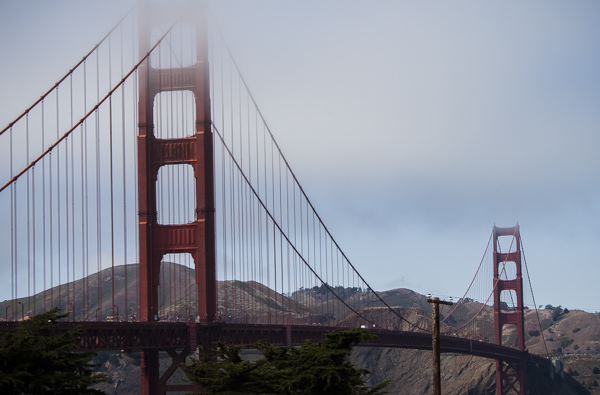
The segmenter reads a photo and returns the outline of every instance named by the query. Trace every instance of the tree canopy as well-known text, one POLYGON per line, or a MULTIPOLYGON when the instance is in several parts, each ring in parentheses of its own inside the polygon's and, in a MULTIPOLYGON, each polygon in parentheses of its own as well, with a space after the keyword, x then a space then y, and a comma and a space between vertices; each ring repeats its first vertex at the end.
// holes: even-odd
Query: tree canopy
POLYGON ((383 389, 390 384, 387 380, 373 387, 367 386, 365 382, 368 370, 354 367, 348 358, 353 347, 361 340, 376 337, 365 330, 356 328, 344 331, 336 331, 329 334, 320 343, 313 343, 307 340, 300 347, 284 346, 277 346, 264 342, 257 342, 254 347, 260 351, 263 357, 256 361, 243 360, 240 354, 241 346, 229 347, 223 344, 217 344, 216 355, 210 356, 199 347, 199 359, 192 358, 190 364, 184 364, 183 368, 192 382, 202 385, 211 394, 239 395, 244 394, 296 394, 307 395, 312 394, 339 395, 384 394, 383 389))
POLYGON ((0 394, 102 394, 101 391, 89 388, 93 384, 107 379, 104 375, 94 373, 94 365, 89 362, 94 352, 71 352, 75 345, 77 330, 59 332, 55 330, 57 320, 67 317, 69 314, 60 314, 57 307, 47 312, 17 323, 15 328, 9 332, 0 335, 0 394))

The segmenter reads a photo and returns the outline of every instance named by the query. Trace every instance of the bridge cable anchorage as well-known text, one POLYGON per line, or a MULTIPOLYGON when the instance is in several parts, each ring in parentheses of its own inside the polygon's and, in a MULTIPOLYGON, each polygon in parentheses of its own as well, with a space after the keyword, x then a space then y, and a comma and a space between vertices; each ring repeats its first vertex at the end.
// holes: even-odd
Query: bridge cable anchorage
POLYGON ((24 168, 1 187, 0 188, 0 192, 1 192, 18 179, 26 172, 52 151, 58 144, 64 140, 77 128, 81 125, 93 114, 95 114, 100 107, 106 100, 110 98, 115 91, 124 84, 124 83, 140 66, 144 62, 167 35, 177 22, 170 26, 170 27, 153 46, 135 65, 101 100, 73 126, 45 150, 36 158, 32 161, 24 168))
POLYGON ((525 257, 525 253, 523 245, 522 236, 520 237, 521 245, 521 251, 526 270, 528 282, 532 296, 535 311, 538 323, 540 329, 540 333, 542 337, 544 346, 548 359, 550 359, 550 354, 548 350, 546 340, 543 331, 540 318, 539 313, 535 299, 531 282, 531 278, 529 274, 527 262, 525 257))

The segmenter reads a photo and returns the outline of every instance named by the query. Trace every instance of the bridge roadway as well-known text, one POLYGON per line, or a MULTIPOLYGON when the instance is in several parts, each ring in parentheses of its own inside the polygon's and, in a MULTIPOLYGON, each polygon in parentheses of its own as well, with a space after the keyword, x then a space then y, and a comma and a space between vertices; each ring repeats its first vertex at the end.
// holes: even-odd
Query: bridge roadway
MULTIPOLYGON (((57 331, 79 328, 81 333, 76 344, 76 350, 133 350, 150 349, 167 350, 182 349, 194 349, 199 345, 206 347, 217 342, 222 342, 228 345, 251 345, 260 340, 277 345, 300 345, 307 339, 316 342, 322 339, 326 333, 342 328, 322 326, 277 325, 269 324, 237 324, 217 322, 207 325, 191 323, 146 322, 57 322, 57 331)), ((551 367, 551 360, 528 352, 471 339, 449 336, 441 336, 441 353, 459 353, 509 361, 519 361, 523 360, 543 366, 551 367)), ((431 334, 380 329, 369 329, 373 334, 378 335, 376 339, 361 341, 360 346, 403 348, 432 350, 431 334)), ((0 332, 5 332, 14 326, 14 322, 0 323, 0 332)))

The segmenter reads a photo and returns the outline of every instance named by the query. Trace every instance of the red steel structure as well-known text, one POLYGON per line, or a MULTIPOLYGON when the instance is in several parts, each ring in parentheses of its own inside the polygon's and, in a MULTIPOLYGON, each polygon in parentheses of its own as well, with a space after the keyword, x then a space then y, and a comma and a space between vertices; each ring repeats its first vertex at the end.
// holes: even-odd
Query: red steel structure
MULTIPOLYGON (((196 62, 190 66, 178 68, 154 68, 149 57, 139 69, 139 116, 138 161, 140 271, 140 319, 145 322, 158 320, 158 291, 161 260, 165 254, 190 253, 195 263, 198 307, 197 316, 200 323, 207 324, 213 321, 216 315, 217 299, 215 264, 213 138, 211 128, 209 73, 205 30, 201 21, 191 18, 185 23, 192 23, 195 27, 196 62), (160 166, 175 164, 191 165, 194 173, 196 198, 195 221, 191 223, 164 225, 158 223, 156 185, 160 166), (195 133, 191 136, 182 138, 160 139, 155 137, 153 120, 155 96, 161 92, 182 90, 192 91, 195 102, 195 133)), ((167 389, 166 383, 172 371, 190 349, 184 349, 181 356, 173 357, 173 364, 166 374, 159 378, 159 350, 144 349, 142 360, 142 394, 164 393, 167 389)), ((169 13, 167 6, 147 2, 141 11, 139 47, 142 54, 151 51, 151 29, 158 27, 169 13)))
MULTIPOLYGON (((495 344, 502 346, 502 330, 505 325, 515 325, 517 334, 517 349, 526 355, 524 323, 523 283, 521 265, 521 249, 519 227, 517 224, 515 227, 501 228, 494 226, 493 231, 493 239, 494 251, 493 255, 494 269, 494 314, 495 344), (516 296, 516 308, 511 311, 502 311, 501 295, 503 291, 513 291, 516 296), (514 237, 511 246, 513 251, 503 252, 499 251, 498 237, 509 236, 514 237), (501 279, 507 265, 515 264, 516 276, 512 279, 501 279)), ((496 391, 497 395, 512 394, 526 395, 526 361, 523 356, 520 360, 496 360, 496 391)))

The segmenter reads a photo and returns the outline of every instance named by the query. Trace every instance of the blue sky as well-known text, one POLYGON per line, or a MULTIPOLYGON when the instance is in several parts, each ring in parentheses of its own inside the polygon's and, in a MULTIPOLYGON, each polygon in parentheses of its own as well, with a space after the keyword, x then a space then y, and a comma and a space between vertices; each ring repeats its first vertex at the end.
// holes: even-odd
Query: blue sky
MULTIPOLYGON (((305 1, 290 2, 264 1, 214 1, 213 12, 254 96, 304 189, 347 256, 376 290, 406 287, 422 293, 461 296, 474 274, 494 223, 501 227, 519 224, 537 303, 600 311, 599 293, 600 263, 597 253, 600 230, 600 5, 595 1, 550 1, 513 2, 305 1)), ((44 92, 95 44, 128 6, 125 2, 58 1, 1 2, 0 7, 0 47, 4 62, 0 63, 0 123, 4 126, 44 92)))

